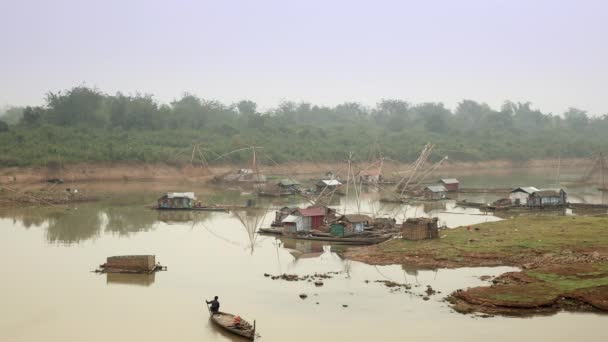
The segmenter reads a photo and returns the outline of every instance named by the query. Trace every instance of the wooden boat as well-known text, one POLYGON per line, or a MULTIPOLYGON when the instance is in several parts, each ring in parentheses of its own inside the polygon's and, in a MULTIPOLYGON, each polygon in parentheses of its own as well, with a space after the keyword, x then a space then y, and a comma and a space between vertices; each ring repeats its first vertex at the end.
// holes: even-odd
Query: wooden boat
POLYGON ((234 324, 234 321, 236 316, 228 313, 222 312, 221 311, 213 315, 210 310, 210 319, 213 323, 227 331, 251 340, 255 340, 256 334, 256 323, 254 320, 253 326, 242 318, 238 326, 234 324))
POLYGON ((290 191, 272 192, 258 191, 257 194, 258 196, 267 197, 284 197, 291 196, 295 195, 295 192, 290 191))
POLYGON ((222 207, 211 206, 203 207, 180 208, 167 208, 155 206, 152 208, 156 210, 171 211, 209 211, 222 212, 226 212, 230 210, 228 208, 222 207))
POLYGON ((280 228, 260 228, 258 231, 258 233, 264 234, 281 235, 283 234, 283 229, 282 227, 280 228))
POLYGON ((287 238, 299 240, 303 240, 318 241, 335 243, 339 244, 360 245, 371 245, 383 242, 391 238, 389 236, 373 237, 333 237, 315 236, 293 235, 286 235, 282 235, 287 238))

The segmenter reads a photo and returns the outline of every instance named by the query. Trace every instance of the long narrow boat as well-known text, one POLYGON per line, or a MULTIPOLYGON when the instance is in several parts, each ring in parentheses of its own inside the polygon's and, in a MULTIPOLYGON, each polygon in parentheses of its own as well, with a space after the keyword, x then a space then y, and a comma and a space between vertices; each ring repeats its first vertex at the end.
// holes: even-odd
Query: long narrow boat
POLYGON ((222 328, 232 333, 243 337, 251 340, 255 340, 256 334, 256 324, 254 320, 253 326, 242 318, 239 324, 235 325, 234 321, 236 316, 225 312, 220 312, 213 314, 210 311, 210 319, 213 323, 222 328))
POLYGON ((155 206, 151 208, 155 210, 168 211, 207 211, 226 212, 230 210, 224 207, 216 207, 212 206, 206 207, 202 207, 180 208, 167 208, 155 206))
POLYGON ((287 235, 283 234, 283 237, 291 239, 316 241, 329 242, 340 244, 359 245, 371 245, 383 242, 391 238, 390 236, 374 237, 329 237, 313 236, 291 235, 287 235))
POLYGON ((265 234, 277 235, 281 235, 283 234, 283 230, 282 226, 281 228, 272 227, 270 228, 262 228, 258 229, 258 233, 265 234))

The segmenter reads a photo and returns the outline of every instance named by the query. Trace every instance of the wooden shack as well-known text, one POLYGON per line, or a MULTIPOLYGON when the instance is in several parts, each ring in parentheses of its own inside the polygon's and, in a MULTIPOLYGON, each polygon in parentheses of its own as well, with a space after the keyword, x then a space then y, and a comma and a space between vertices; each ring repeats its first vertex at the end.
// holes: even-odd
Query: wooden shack
POLYGON ((304 231, 303 222, 302 223, 302 218, 301 216, 293 215, 288 215, 287 217, 282 220, 282 223, 284 228, 284 232, 287 233, 295 233, 299 232, 304 231))
POLYGON ((275 212, 275 219, 271 224, 271 226, 276 227, 283 226, 283 222, 282 224, 283 219, 297 211, 299 209, 296 207, 283 207, 275 212))
POLYGON ((285 189, 291 189, 295 190, 300 184, 300 183, 294 180, 288 179, 281 179, 277 184, 278 187, 285 189))
POLYGON ((333 223, 331 225, 330 230, 330 234, 336 236, 343 236, 351 234, 356 233, 362 232, 365 228, 367 226, 373 223, 373 221, 370 217, 366 215, 354 214, 348 214, 340 217, 333 223))
POLYGON ((519 187, 515 189, 514 189, 510 192, 509 197, 511 204, 516 205, 527 205, 529 199, 531 195, 535 192, 540 191, 540 190, 534 187, 519 187))
POLYGON ((445 179, 440 179, 439 183, 444 186, 447 191, 450 192, 455 192, 459 190, 459 184, 460 186, 459 180, 458 180, 454 178, 443 178, 445 179))
POLYGON ((302 217, 303 225, 303 230, 318 229, 323 223, 325 216, 326 212, 325 208, 321 207, 311 207, 304 209, 298 209, 297 214, 302 217))
POLYGON ((562 189, 557 190, 543 190, 537 191, 531 194, 528 201, 528 206, 534 207, 557 206, 563 206, 567 204, 567 193, 562 189))
POLYGON ((406 240, 417 240, 434 239, 439 237, 437 218, 409 218, 403 222, 402 227, 402 238, 406 240))
POLYGON ((424 190, 424 197, 425 199, 434 200, 439 200, 447 198, 447 189, 442 185, 434 185, 430 186, 427 186, 424 190))
POLYGON ((155 271, 156 266, 155 255, 126 255, 124 256, 115 256, 107 257, 106 263, 101 267, 107 272, 115 271, 119 272, 123 271, 132 272, 139 272, 146 273, 155 271))
POLYGON ((382 174, 381 170, 377 169, 372 169, 374 170, 364 170, 360 172, 359 177, 359 181, 364 184, 374 184, 380 182, 382 179, 382 174))

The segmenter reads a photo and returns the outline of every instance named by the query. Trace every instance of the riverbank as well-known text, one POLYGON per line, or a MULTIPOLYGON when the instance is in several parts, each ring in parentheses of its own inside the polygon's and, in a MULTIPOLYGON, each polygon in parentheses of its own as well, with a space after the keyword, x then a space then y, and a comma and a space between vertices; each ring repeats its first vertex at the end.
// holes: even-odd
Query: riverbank
MULTIPOLYGON (((49 179, 61 179, 67 182, 124 181, 169 181, 173 180, 201 182, 209 180, 216 176, 238 169, 243 166, 225 164, 206 167, 188 164, 180 165, 161 163, 80 163, 49 167, 8 167, 0 168, 0 184, 28 184, 45 182, 49 179)), ((445 162, 435 171, 436 175, 446 177, 455 177, 476 174, 494 175, 507 173, 524 169, 541 173, 547 170, 555 170, 560 162, 562 170, 567 170, 570 166, 579 172, 590 166, 590 161, 583 159, 559 160, 548 159, 546 160, 532 160, 524 162, 519 162, 500 160, 494 160, 478 162, 445 162)), ((295 178, 318 177, 330 171, 344 170, 344 163, 302 161, 268 165, 260 165, 261 170, 268 175, 284 176, 288 175, 295 178)), ((395 172, 404 172, 407 168, 407 164, 400 164, 386 161, 384 169, 387 177, 397 177, 395 172)), ((357 165, 362 169, 369 167, 367 163, 357 165)))
POLYGON ((391 264, 413 265, 419 267, 445 267, 449 268, 483 266, 514 266, 522 268, 521 272, 506 274, 495 279, 492 285, 457 291, 448 298, 458 312, 478 312, 515 315, 556 312, 561 309, 592 310, 608 311, 608 218, 596 217, 518 217, 508 220, 480 224, 469 227, 461 227, 441 232, 441 238, 437 240, 411 241, 396 239, 374 246, 349 249, 345 254, 346 258, 370 264, 386 265, 391 264))
POLYGON ((0 186, 0 208, 28 207, 31 206, 45 206, 62 205, 78 203, 93 202, 99 199, 97 197, 87 193, 79 192, 77 189, 51 188, 42 189, 35 191, 30 190, 26 191, 19 191, 6 187, 0 186))

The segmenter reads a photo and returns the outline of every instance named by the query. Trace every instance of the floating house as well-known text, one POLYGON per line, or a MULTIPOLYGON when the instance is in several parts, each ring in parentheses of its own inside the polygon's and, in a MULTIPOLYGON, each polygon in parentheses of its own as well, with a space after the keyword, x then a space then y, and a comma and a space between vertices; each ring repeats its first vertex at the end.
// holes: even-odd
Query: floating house
POLYGON ((447 189, 442 185, 431 185, 433 186, 429 186, 425 187, 423 193, 424 193, 424 197, 425 199, 434 200, 439 200, 447 198, 447 189))
POLYGON ((197 203, 197 200, 193 192, 169 192, 157 200, 158 208, 161 209, 189 209, 195 207, 197 203))
POLYGON ((318 229, 323 223, 325 216, 326 212, 323 207, 311 207, 304 209, 298 209, 297 214, 302 217, 302 226, 304 231, 308 231, 312 229, 318 229))
POLYGON ((300 183, 294 180, 286 179, 282 179, 281 181, 277 183, 277 186, 284 189, 295 190, 300 184, 300 183))
POLYGON ((156 262, 155 255, 124 255, 122 256, 115 256, 107 257, 106 263, 100 265, 100 269, 95 272, 103 273, 150 273, 161 270, 166 270, 166 267, 162 266, 156 262))
POLYGON ((542 190, 533 192, 530 196, 528 202, 528 206, 536 207, 553 206, 563 206, 567 204, 567 196, 566 192, 562 189, 556 190, 542 190))
POLYGON ((284 226, 283 225, 282 221, 288 216, 293 214, 293 213, 297 212, 298 208, 296 207, 287 207, 287 206, 280 209, 275 212, 275 219, 272 223, 271 226, 275 227, 282 226, 284 226))
POLYGON ((374 222, 370 217, 366 215, 354 214, 348 214, 340 217, 333 223, 331 225, 330 230, 330 234, 334 236, 342 236, 355 233, 360 233, 370 224, 374 222))
POLYGON ((289 233, 295 233, 299 232, 304 231, 303 225, 303 221, 302 216, 292 214, 284 218, 281 222, 284 228, 284 232, 289 233))
POLYGON ((402 238, 408 240, 415 240, 434 239, 439 238, 438 227, 437 223, 439 219, 435 218, 409 218, 403 222, 401 230, 402 230, 402 238))
POLYGON ((530 197, 534 192, 540 191, 540 190, 534 187, 518 187, 510 192, 509 197, 510 200, 513 205, 527 205, 530 197))
POLYGON ((439 183, 444 186, 447 191, 450 192, 454 192, 459 190, 459 186, 460 184, 458 180, 454 178, 447 178, 443 179, 440 179, 439 183))
POLYGON ((382 181, 382 174, 381 170, 377 169, 373 170, 365 170, 360 172, 359 177, 359 181, 364 184, 373 184, 382 181))
POLYGON ((329 179, 327 180, 321 180, 316 183, 317 192, 321 192, 326 189, 329 191, 333 191, 343 185, 342 184, 341 182, 335 179, 329 179))

